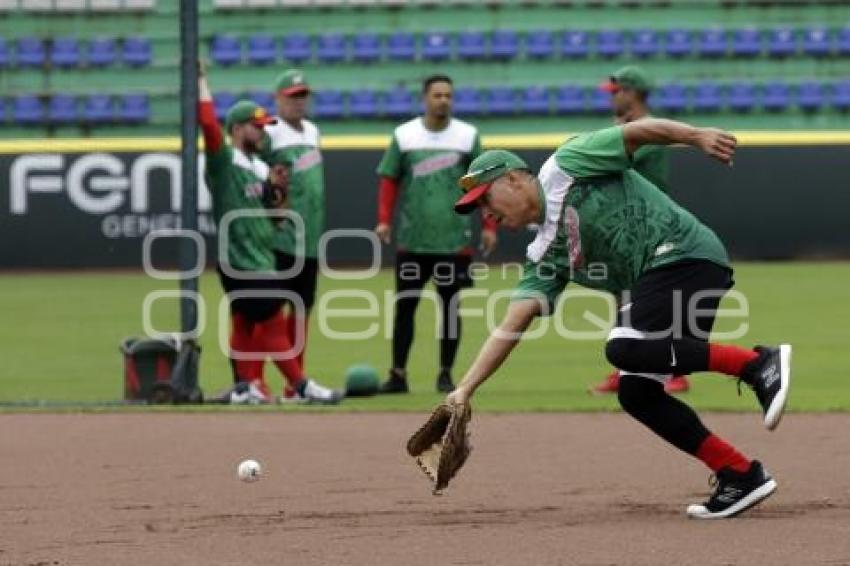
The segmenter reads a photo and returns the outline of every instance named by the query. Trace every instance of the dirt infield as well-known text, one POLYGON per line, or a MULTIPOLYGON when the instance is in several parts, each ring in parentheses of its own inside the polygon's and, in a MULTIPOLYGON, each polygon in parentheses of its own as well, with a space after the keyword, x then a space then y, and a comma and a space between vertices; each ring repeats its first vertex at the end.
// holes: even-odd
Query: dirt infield
POLYGON ((764 432, 756 415, 708 415, 708 425, 763 461, 779 481, 779 491, 758 509, 730 521, 700 522, 684 518, 686 503, 702 500, 708 491, 706 471, 621 415, 480 415, 473 421, 474 454, 456 482, 440 497, 431 496, 425 479, 403 453, 403 442, 424 415, 354 414, 210 414, 6 415, 0 417, 0 565, 203 564, 361 565, 736 564, 850 564, 850 415, 789 415, 775 434, 764 432), (236 463, 250 456, 265 465, 264 479, 251 485, 235 478, 236 463))

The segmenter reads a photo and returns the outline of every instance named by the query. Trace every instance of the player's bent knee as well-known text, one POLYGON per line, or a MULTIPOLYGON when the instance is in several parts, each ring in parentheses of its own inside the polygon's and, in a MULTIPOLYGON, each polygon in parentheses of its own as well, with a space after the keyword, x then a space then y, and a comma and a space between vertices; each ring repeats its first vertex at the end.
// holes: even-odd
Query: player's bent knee
POLYGON ((607 360, 615 367, 621 370, 638 372, 642 370, 641 364, 642 354, 642 347, 641 340, 626 338, 615 338, 608 341, 606 344, 605 352, 607 360))

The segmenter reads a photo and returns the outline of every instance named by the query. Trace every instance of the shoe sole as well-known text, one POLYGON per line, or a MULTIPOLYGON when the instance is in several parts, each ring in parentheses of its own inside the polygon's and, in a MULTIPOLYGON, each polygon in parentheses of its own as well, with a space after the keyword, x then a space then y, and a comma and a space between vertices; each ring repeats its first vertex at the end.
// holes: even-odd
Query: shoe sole
POLYGON ((687 509, 688 518, 705 520, 731 518, 756 505, 774 493, 777 487, 777 482, 772 478, 758 488, 736 503, 723 511, 714 513, 710 512, 704 505, 700 504, 690 505, 687 509))
POLYGON ((792 347, 787 344, 779 345, 780 353, 780 390, 774 398, 765 414, 764 421, 765 427, 769 430, 773 430, 777 427, 781 420, 786 406, 791 376, 791 361, 792 347))

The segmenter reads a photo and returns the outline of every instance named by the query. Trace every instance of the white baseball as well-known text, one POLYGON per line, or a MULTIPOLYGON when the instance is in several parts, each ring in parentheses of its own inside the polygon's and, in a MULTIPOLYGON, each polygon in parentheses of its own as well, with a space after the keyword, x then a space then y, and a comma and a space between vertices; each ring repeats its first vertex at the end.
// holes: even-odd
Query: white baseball
POLYGON ((262 472, 261 465, 255 460, 249 459, 241 462, 237 468, 237 475, 240 480, 247 482, 253 482, 260 479, 262 472))

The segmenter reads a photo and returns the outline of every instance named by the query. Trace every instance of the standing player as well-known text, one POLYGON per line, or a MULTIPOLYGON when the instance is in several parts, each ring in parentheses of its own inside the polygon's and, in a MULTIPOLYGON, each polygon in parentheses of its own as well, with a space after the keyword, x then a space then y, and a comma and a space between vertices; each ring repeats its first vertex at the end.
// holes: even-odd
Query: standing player
MULTIPOLYGON (((652 81, 642 68, 635 66, 627 66, 617 70, 608 80, 600 85, 601 89, 611 94, 611 101, 614 114, 614 121, 618 124, 623 124, 644 118, 650 117, 648 98, 653 88, 652 81)), ((669 193, 669 169, 667 147, 660 145, 645 145, 637 149, 633 157, 633 169, 642 175, 665 193, 669 193)), ((602 382, 590 388, 590 392, 598 394, 616 393, 619 385, 619 372, 614 370, 602 382)), ((672 378, 665 383, 665 390, 670 393, 686 392, 689 388, 687 376, 681 375, 672 378)))
MULTIPOLYGON (((422 288, 432 278, 441 302, 442 323, 440 343, 440 368, 436 382, 437 391, 448 392, 453 389, 452 372, 461 333, 457 293, 471 285, 469 270, 472 254, 471 240, 472 230, 469 218, 451 213, 451 205, 461 194, 456 182, 471 161, 480 154, 480 140, 476 127, 451 117, 453 86, 451 79, 444 75, 433 75, 424 80, 422 90, 425 114, 398 126, 376 172, 380 175, 377 234, 383 242, 389 244, 392 237, 392 221, 396 200, 401 199, 398 223, 395 231, 397 250, 395 269, 396 293, 392 348, 392 366, 387 380, 381 386, 381 393, 405 393, 409 390, 406 367, 414 335, 414 320, 422 288)), ((488 255, 496 245, 496 226, 491 224, 484 227, 481 237, 483 253, 488 255)))
POLYGON ((622 372, 618 397, 624 410, 667 442, 702 461, 717 474, 717 488, 706 503, 688 506, 687 515, 697 519, 726 518, 741 512, 771 495, 777 484, 758 461, 750 459, 707 429, 690 407, 664 391, 663 382, 674 374, 711 370, 739 378, 753 389, 764 412, 764 424, 770 431, 777 426, 783 413, 790 385, 791 346, 745 348, 708 342, 720 298, 734 284, 725 249, 715 234, 632 168, 632 155, 645 144, 688 144, 727 164, 731 161, 736 145, 735 137, 717 129, 692 127, 680 122, 649 118, 570 138, 543 165, 536 179, 522 160, 508 151, 488 151, 473 162, 462 182, 469 192, 455 205, 464 214, 479 206, 505 226, 516 230, 531 222, 542 225, 535 240, 528 247, 525 271, 502 323, 491 335, 456 390, 446 398, 449 403, 467 403, 476 389, 501 366, 535 316, 549 314, 569 281, 621 295, 621 307, 605 348, 608 360, 622 372))
MULTIPOLYGON (((219 228, 225 215, 242 212, 256 213, 235 218, 219 237, 227 239, 228 257, 219 257, 219 273, 223 288, 228 295, 241 291, 276 291, 280 285, 270 277, 275 265, 272 248, 275 231, 273 222, 268 216, 255 214, 265 209, 264 201, 269 193, 282 191, 286 182, 285 167, 273 166, 269 183, 263 183, 270 169, 257 156, 265 136, 263 128, 275 122, 262 108, 249 101, 239 101, 227 112, 226 127, 233 143, 227 144, 216 119, 212 96, 202 66, 199 72, 199 101, 198 116, 205 143, 205 177, 212 196, 214 217, 219 228), (225 266, 234 272, 227 273, 225 266)), ((273 297, 247 297, 231 299, 231 352, 264 352, 271 355, 290 351, 292 346, 281 309, 281 301, 273 297)), ((275 356, 274 361, 290 386, 305 398, 315 402, 337 403, 341 395, 306 378, 297 359, 280 359, 275 356)), ((239 360, 238 355, 231 353, 235 374, 240 380, 252 383, 252 401, 263 402, 270 398, 261 378, 262 362, 239 360)))

